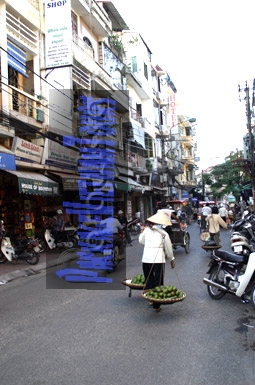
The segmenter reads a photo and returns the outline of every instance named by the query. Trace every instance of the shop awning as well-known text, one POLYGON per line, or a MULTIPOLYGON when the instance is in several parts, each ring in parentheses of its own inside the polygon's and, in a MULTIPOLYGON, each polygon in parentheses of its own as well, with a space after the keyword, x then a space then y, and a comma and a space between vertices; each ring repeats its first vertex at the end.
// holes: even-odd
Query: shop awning
POLYGON ((75 174, 61 173, 51 172, 50 174, 48 171, 48 174, 52 176, 54 179, 54 176, 58 178, 59 182, 63 183, 62 184, 63 190, 68 191, 78 191, 79 189, 78 181, 81 179, 82 179, 80 175, 75 174))
POLYGON ((7 49, 8 65, 17 71, 25 77, 28 78, 28 76, 26 72, 26 53, 16 46, 8 41, 7 44, 7 49))
POLYGON ((126 183, 121 182, 117 181, 114 181, 114 186, 116 190, 128 192, 131 191, 131 187, 126 183))
POLYGON ((19 193, 35 195, 52 196, 59 195, 59 184, 45 176, 39 173, 22 171, 11 171, 5 171, 16 176, 18 179, 19 193))
POLYGON ((140 184, 131 178, 122 176, 119 176, 118 179, 122 181, 123 181, 129 185, 130 189, 134 191, 138 191, 142 192, 144 190, 144 186, 140 184))

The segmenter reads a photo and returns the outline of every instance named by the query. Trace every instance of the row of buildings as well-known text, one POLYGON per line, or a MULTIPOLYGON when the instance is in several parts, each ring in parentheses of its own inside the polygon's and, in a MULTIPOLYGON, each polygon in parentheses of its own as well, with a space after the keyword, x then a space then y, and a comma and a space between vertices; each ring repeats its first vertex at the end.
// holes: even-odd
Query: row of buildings
POLYGON ((169 74, 163 69, 138 31, 130 30, 112 1, 80 0, 24 0, 20 2, 13 0, 0 0, 0 62, 1 89, 0 96, 0 202, 1 214, 10 232, 17 234, 24 231, 28 234, 41 226, 45 216, 51 216, 65 201, 76 202, 79 198, 78 190, 79 176, 77 169, 80 154, 75 146, 62 144, 65 138, 82 136, 80 129, 81 123, 79 108, 82 97, 114 100, 116 104, 114 134, 110 135, 114 143, 115 158, 114 175, 114 204, 116 209, 122 209, 130 219, 139 210, 143 219, 151 214, 159 200, 191 199, 195 184, 195 163, 194 118, 187 117, 179 108, 176 88, 169 74))

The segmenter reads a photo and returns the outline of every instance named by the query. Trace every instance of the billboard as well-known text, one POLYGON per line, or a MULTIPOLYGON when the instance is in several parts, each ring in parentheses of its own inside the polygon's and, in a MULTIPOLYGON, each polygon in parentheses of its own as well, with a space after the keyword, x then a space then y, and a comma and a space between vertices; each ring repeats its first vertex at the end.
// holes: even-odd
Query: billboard
POLYGON ((51 0, 45 2, 45 64, 46 68, 51 68, 55 67, 71 65, 72 63, 72 34, 71 11, 71 0, 66 0, 56 1, 51 0))

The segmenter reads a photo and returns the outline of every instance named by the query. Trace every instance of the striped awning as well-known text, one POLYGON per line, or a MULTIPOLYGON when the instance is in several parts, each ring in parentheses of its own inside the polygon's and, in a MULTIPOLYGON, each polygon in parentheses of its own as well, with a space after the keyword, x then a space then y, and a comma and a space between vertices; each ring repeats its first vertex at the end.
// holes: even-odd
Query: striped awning
POLYGON ((26 56, 25 52, 13 44, 8 41, 7 44, 7 49, 8 65, 14 69, 25 77, 29 77, 28 76, 26 72, 26 56))

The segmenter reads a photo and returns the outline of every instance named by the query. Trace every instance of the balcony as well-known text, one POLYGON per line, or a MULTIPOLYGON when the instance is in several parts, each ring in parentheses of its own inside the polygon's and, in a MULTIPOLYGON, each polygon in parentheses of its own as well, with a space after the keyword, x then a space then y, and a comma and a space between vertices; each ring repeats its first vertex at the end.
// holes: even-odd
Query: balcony
POLYGON ((75 60, 72 68, 72 77, 73 81, 81 87, 86 89, 90 89, 90 83, 91 77, 90 79, 90 74, 86 69, 86 68, 81 65, 80 64, 80 63, 75 60))
POLYGON ((146 159, 142 156, 130 152, 130 153, 127 154, 127 158, 128 164, 136 173, 141 173, 147 172, 146 163, 146 159))
POLYGON ((94 34, 99 37, 103 38, 109 36, 111 33, 112 28, 112 24, 107 14, 101 6, 94 0, 72 0, 72 7, 75 12, 84 20, 94 34))
POLYGON ((182 144, 188 147, 193 147, 194 145, 194 141, 192 136, 190 135, 188 136, 180 136, 180 140, 182 144))
MULTIPOLYGON (((21 21, 21 18, 16 17, 9 12, 7 10, 6 15, 6 21, 7 33, 8 37, 11 37, 13 41, 19 42, 22 47, 27 51, 32 53, 36 53, 37 51, 38 39, 37 32, 32 29, 28 25, 21 21)), ((38 12, 35 10, 36 16, 37 14, 37 19, 39 20, 38 16, 38 12)), ((38 22, 38 26, 40 25, 38 22)))
POLYGON ((8 86, 8 94, 9 96, 8 101, 8 105, 9 115, 15 118, 24 122, 24 120, 29 124, 35 125, 42 129, 42 124, 44 121, 44 110, 40 108, 39 100, 35 97, 20 90, 12 86, 8 86), (26 121, 25 119, 26 116, 26 121))

